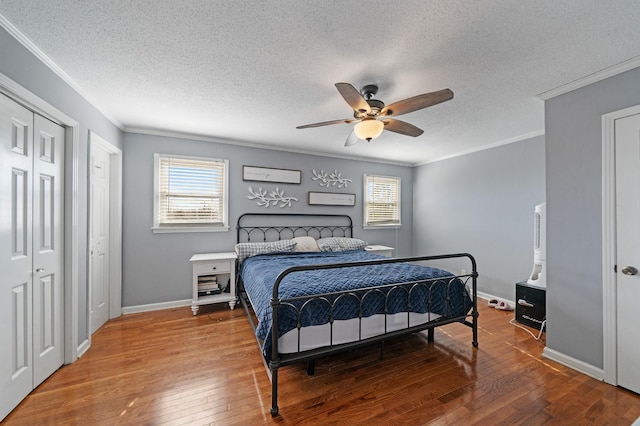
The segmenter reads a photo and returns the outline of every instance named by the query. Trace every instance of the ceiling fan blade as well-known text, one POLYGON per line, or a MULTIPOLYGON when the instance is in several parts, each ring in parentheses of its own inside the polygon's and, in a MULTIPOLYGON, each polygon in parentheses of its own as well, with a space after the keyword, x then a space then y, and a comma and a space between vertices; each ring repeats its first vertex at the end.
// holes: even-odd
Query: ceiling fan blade
POLYGON ((348 104, 352 107, 354 111, 360 112, 364 112, 368 113, 372 110, 369 105, 364 98, 357 89, 354 88, 351 84, 347 83, 336 83, 335 85, 341 95, 348 104))
POLYGON ((381 121, 385 124, 385 130, 409 136, 415 137, 419 136, 425 132, 423 130, 409 123, 400 120, 394 119, 386 119, 381 121))
POLYGON ((354 145, 356 143, 359 141, 359 138, 356 136, 355 131, 352 131, 347 138, 345 143, 345 147, 354 145))
POLYGON ((299 129, 303 129, 323 126, 337 124, 347 124, 353 122, 357 120, 351 119, 342 119, 340 120, 335 120, 310 124, 298 126, 295 128, 299 129))
POLYGON ((385 107, 381 112, 380 116, 396 116, 408 113, 428 107, 447 101, 453 98, 454 94, 449 88, 438 91, 419 95, 393 103, 385 107))

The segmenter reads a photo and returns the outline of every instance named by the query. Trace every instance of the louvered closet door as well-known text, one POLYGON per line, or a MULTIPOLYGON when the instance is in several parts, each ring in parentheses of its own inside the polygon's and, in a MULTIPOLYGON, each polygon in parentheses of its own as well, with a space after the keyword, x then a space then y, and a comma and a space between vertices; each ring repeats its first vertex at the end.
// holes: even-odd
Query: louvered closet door
POLYGON ((34 114, 0 93, 0 419, 4 418, 32 389, 62 365, 64 349, 63 344, 63 214, 62 210, 64 133, 62 128, 34 114))

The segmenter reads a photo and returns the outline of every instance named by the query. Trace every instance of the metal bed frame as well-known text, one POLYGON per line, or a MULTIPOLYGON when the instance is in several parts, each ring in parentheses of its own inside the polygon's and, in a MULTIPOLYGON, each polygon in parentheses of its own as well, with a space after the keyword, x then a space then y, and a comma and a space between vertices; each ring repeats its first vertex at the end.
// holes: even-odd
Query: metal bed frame
MULTIPOLYGON (((278 368, 307 360, 307 371, 309 375, 314 374, 315 358, 378 343, 380 347, 380 358, 382 359, 384 341, 407 334, 427 330, 427 341, 433 342, 435 327, 457 322, 464 324, 472 329, 472 345, 478 348, 477 273, 476 262, 473 256, 467 253, 457 253, 443 255, 385 259, 316 265, 296 266, 288 268, 278 276, 274 285, 271 299, 272 317, 272 330, 278 330, 279 311, 281 307, 294 308, 300 317, 306 306, 312 303, 324 303, 330 308, 331 345, 308 350, 300 350, 300 325, 298 325, 298 351, 293 353, 279 353, 279 344, 277 336, 272 335, 271 344, 272 354, 268 365, 264 358, 265 367, 272 383, 272 404, 270 412, 273 417, 279 413, 277 401, 278 393, 278 368), (282 281, 287 275, 302 271, 325 269, 345 268, 404 262, 421 262, 456 258, 467 258, 471 265, 470 273, 453 277, 435 278, 425 280, 397 283, 374 287, 362 288, 356 291, 327 293, 284 299, 279 298, 279 287, 282 281), (340 298, 356 298, 361 307, 369 297, 383 297, 385 307, 385 333, 376 336, 359 339, 350 343, 333 344, 333 308, 340 298), (410 295, 419 288, 430 290, 437 283, 448 282, 447 289, 456 279, 461 280, 466 289, 471 282, 472 312, 462 316, 451 317, 444 315, 436 319, 422 324, 411 326, 409 321, 410 295), (402 292, 406 294, 407 306, 407 327, 387 332, 387 313, 386 308, 389 296, 395 292, 402 292)), ((331 236, 353 237, 353 226, 351 218, 347 215, 247 213, 240 216, 237 222, 237 242, 271 241, 292 238, 298 236, 312 236, 317 239, 331 236), (292 219, 303 220, 311 218, 318 220, 329 220, 334 222, 327 225, 244 225, 242 222, 253 219, 263 220, 292 219), (335 221, 344 221, 344 224, 334 224, 335 221)), ((262 348, 262 343, 256 334, 256 325, 250 309, 250 304, 239 273, 236 273, 237 285, 241 303, 248 317, 259 347, 262 348)), ((362 329, 362 315, 359 319, 360 332, 362 329)))

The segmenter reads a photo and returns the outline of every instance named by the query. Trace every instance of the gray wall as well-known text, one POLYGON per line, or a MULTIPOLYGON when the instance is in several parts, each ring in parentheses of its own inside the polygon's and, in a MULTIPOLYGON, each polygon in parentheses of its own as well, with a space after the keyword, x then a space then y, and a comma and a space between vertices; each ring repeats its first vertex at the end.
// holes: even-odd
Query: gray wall
MULTIPOLYGON (((421 166, 415 170, 414 185, 414 255, 462 252, 470 252, 477 260, 479 276, 478 283, 479 291, 508 300, 515 300, 515 283, 527 279, 533 266, 533 232, 534 206, 545 201, 545 174, 544 137, 541 136, 421 166)), ((458 263, 442 262, 441 266, 457 273, 463 267, 469 268, 458 263)))
MULTIPOLYGON (((87 269, 88 213, 87 204, 88 195, 87 180, 88 150, 87 137, 90 129, 118 147, 122 147, 122 133, 112 123, 5 31, 0 28, 0 72, 80 123, 79 170, 80 179, 78 193, 80 198, 78 231, 79 235, 79 256, 78 275, 79 279, 78 298, 79 311, 78 326, 78 341, 81 343, 89 337, 87 326, 87 304, 88 284, 87 269)), ((69 180, 65 185, 67 202, 64 207, 69 209, 71 193, 69 180)), ((70 147, 67 147, 66 164, 69 171, 71 163, 70 147)))
POLYGON ((547 262, 548 266, 547 315, 548 323, 547 344, 549 348, 599 368, 603 367, 602 239, 601 148, 602 134, 601 115, 640 104, 640 67, 632 70, 577 90, 559 96, 545 102, 546 138, 547 200, 547 262))
POLYGON ((260 149, 230 144, 130 133, 125 133, 123 164, 123 179, 125 183, 123 190, 123 307, 191 299, 191 265, 188 259, 195 253, 223 251, 233 251, 236 237, 235 226, 238 216, 245 212, 336 213, 350 215, 354 222, 354 235, 372 244, 383 244, 397 248, 397 256, 410 256, 412 246, 412 168, 408 167, 260 149), (229 212, 231 229, 227 232, 154 234, 151 229, 153 221, 153 156, 155 152, 229 159, 229 212), (363 176, 366 172, 401 177, 402 191, 402 227, 398 230, 362 230, 362 208, 363 176), (242 165, 302 170, 302 185, 242 181, 242 165), (249 186, 271 190, 277 186, 285 191, 285 195, 298 198, 291 208, 270 207, 266 209, 257 205, 255 200, 248 200, 249 186), (318 191, 356 193, 356 207, 307 206, 307 194, 309 190, 318 191), (321 188, 317 182, 311 180, 313 169, 329 171, 339 170, 344 178, 353 179, 346 189, 321 188))

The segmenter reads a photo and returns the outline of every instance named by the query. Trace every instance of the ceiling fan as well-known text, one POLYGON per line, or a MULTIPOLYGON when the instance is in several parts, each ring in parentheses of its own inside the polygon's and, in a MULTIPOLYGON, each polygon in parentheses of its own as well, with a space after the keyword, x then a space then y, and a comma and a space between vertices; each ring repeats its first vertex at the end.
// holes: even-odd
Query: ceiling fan
POLYGON ((354 118, 328 121, 298 126, 295 128, 302 129, 344 123, 356 123, 353 130, 345 142, 345 146, 353 145, 359 140, 371 141, 380 135, 384 129, 401 134, 414 137, 421 136, 423 130, 409 123, 394 118, 390 118, 432 106, 449 100, 453 98, 453 93, 449 88, 438 91, 419 95, 399 101, 387 106, 381 101, 373 98, 379 89, 377 85, 365 85, 360 92, 348 83, 335 83, 336 87, 344 99, 354 111, 354 118))

